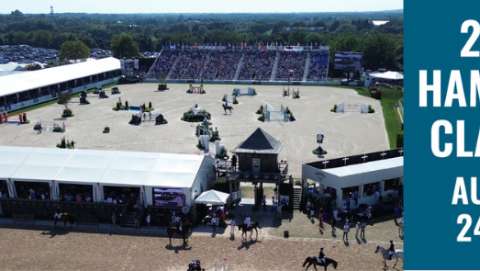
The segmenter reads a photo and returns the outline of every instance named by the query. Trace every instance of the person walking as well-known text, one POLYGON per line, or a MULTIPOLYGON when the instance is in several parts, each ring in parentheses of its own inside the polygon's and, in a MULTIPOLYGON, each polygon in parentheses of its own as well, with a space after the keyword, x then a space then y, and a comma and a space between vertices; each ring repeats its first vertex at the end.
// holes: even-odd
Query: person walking
POLYGON ((359 236, 360 230, 361 228, 359 220, 358 222, 357 220, 355 232, 355 236, 356 240, 359 240, 359 236))
POLYGON ((366 241, 365 231, 366 229, 366 223, 367 222, 363 221, 360 224, 360 236, 361 240, 366 241))
POLYGON ((235 238, 234 232, 235 234, 235 229, 236 223, 234 218, 232 218, 230 222, 230 240, 234 240, 235 238))
POLYGON ((349 221, 347 218, 343 227, 343 242, 344 240, 345 244, 348 244, 349 242, 348 238, 350 227, 349 221))

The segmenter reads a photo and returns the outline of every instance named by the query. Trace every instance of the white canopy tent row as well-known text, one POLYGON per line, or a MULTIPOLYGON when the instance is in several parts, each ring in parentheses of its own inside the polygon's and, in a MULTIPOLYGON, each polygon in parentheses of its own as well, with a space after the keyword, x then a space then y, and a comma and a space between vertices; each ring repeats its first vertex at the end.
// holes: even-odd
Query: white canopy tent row
POLYGON ((366 154, 354 157, 355 156, 303 164, 302 169, 302 179, 306 181, 309 180, 313 181, 319 185, 321 189, 332 188, 336 190, 336 203, 337 207, 341 208, 343 204, 344 200, 348 199, 348 191, 357 191, 359 204, 374 204, 377 199, 374 193, 369 193, 370 188, 376 188, 372 192, 378 190, 379 195, 383 196, 394 195, 399 192, 394 189, 396 185, 403 183, 403 150, 391 150, 383 152, 366 154))
POLYGON ((83 62, 73 64, 65 65, 33 71, 15 73, 10 75, 0 76, 0 111, 12 111, 48 101, 56 98, 60 92, 68 91, 75 93, 94 88, 100 88, 103 86, 117 81, 121 74, 121 67, 120 60, 112 57, 97 60, 93 59, 89 59, 83 62))
POLYGON ((184 202, 180 203, 176 201, 177 207, 191 207, 195 197, 208 188, 214 178, 214 159, 209 156, 197 155, 117 151, 50 149, 46 148, 14 147, 0 146, 0 179, 7 183, 9 197, 17 198, 16 183, 25 182, 48 183, 50 188, 50 200, 58 200, 60 195, 60 184, 69 184, 92 186, 92 201, 97 202, 103 202, 106 198, 103 190, 107 187, 121 187, 138 188, 140 201, 146 206, 155 205, 159 202, 166 204, 173 204, 160 195, 154 195, 156 191, 168 190, 170 194, 174 190, 176 195, 180 194, 184 202), (157 202, 155 198, 164 198, 157 202))
POLYGON ((225 205, 229 199, 230 195, 226 193, 214 190, 209 190, 204 192, 199 196, 195 199, 195 203, 201 204, 214 205, 225 205))

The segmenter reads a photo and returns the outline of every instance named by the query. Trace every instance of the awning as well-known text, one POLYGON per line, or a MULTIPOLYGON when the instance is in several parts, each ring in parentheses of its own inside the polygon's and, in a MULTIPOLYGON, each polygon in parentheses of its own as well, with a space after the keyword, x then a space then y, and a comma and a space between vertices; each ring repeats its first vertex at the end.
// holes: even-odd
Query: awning
POLYGON ((195 203, 201 204, 222 205, 226 204, 228 199, 230 195, 229 194, 214 190, 210 190, 204 192, 199 196, 195 199, 195 203))
POLYGON ((403 80, 403 78, 404 78, 402 73, 394 71, 387 71, 385 72, 374 72, 369 74, 369 76, 374 78, 388 80, 403 80))

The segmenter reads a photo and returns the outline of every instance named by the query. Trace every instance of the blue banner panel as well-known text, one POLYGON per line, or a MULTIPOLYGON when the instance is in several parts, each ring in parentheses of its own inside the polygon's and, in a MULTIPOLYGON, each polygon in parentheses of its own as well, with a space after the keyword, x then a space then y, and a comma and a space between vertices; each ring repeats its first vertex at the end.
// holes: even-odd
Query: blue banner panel
POLYGON ((476 27, 474 22, 480 22, 480 1, 459 0, 455 1, 428 1, 406 0, 404 4, 405 32, 405 164, 405 270, 461 269, 465 270, 480 269, 480 206, 475 204, 476 189, 472 190, 473 178, 480 175, 480 161, 478 157, 468 157, 475 154, 475 150, 480 153, 480 145, 477 141, 480 125, 480 100, 475 86, 471 86, 474 77, 470 72, 480 69, 480 43, 476 36, 476 27), (473 20, 470 26, 466 26, 462 34, 462 25, 469 19, 473 20), (426 107, 421 106, 422 93, 426 93, 426 107), (457 177, 464 177, 464 182, 456 183, 457 177), (435 82, 434 70, 441 77, 435 82), (421 71, 426 75, 422 86, 421 71), (439 97, 439 104, 435 104, 435 94, 439 97), (429 88, 442 90, 436 94, 429 88), (451 203, 457 194, 456 204, 451 203), (471 47, 467 41, 472 40, 471 47))

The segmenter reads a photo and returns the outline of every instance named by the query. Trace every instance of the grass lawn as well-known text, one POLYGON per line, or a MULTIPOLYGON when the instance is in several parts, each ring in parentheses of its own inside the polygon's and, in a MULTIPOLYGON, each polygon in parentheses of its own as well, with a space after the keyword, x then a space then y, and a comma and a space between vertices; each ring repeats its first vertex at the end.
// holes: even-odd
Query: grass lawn
MULTIPOLYGON (((403 91, 398 87, 385 87, 383 86, 379 88, 382 93, 381 103, 385 120, 386 129, 388 134, 389 142, 391 148, 397 148, 397 136, 399 133, 403 133, 402 123, 397 111, 397 106, 399 101, 403 99, 403 91)), ((356 91, 361 95, 371 97, 367 88, 357 88, 356 91)))

